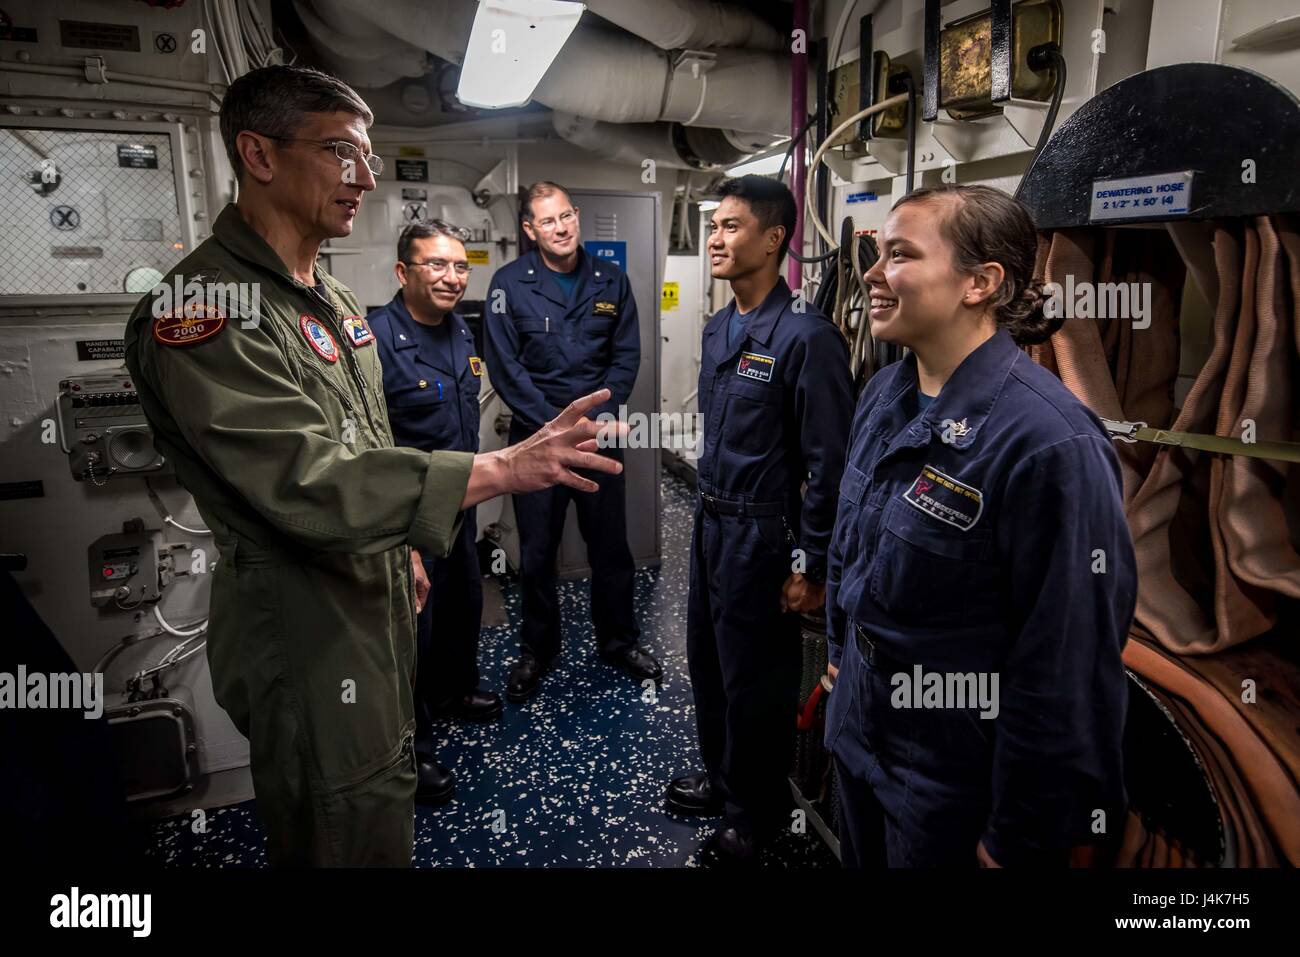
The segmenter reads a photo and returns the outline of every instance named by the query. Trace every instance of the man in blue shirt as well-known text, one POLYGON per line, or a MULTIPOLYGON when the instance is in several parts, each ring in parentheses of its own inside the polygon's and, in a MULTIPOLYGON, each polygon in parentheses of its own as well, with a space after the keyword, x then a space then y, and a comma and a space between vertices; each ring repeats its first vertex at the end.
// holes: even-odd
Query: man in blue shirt
MULTIPOLYGON (((607 411, 614 414, 629 400, 639 367, 640 339, 636 305, 626 276, 612 262, 594 261, 581 246, 578 212, 564 187, 541 181, 529 187, 524 201, 522 229, 538 247, 499 269, 493 278, 485 311, 485 338, 493 385, 513 412, 509 442, 521 441, 575 397, 590 392, 589 383, 610 388, 611 400, 592 412, 592 419, 607 411)), ((591 604, 596 640, 603 658, 640 679, 658 680, 663 674, 658 662, 635 643, 640 633, 633 611, 634 566, 627 540, 624 477, 604 476, 598 491, 577 497, 560 488, 513 497, 521 551, 522 625, 521 653, 508 678, 506 696, 517 703, 530 697, 561 651, 560 617, 555 578, 555 564, 569 502, 573 500, 592 571, 591 604)), ((621 450, 612 447, 604 453, 621 461, 621 450)))
MULTIPOLYGON (((479 396, 483 362, 475 353, 474 339, 463 318, 454 311, 466 291, 470 269, 464 244, 467 232, 440 220, 408 225, 399 238, 395 273, 402 288, 388 304, 367 314, 368 328, 349 328, 350 336, 374 336, 380 353, 389 421, 396 444, 431 450, 479 451, 479 396)), ((435 761, 432 720, 441 714, 478 721, 495 719, 502 711, 500 695, 480 690, 477 657, 483 598, 476 542, 475 510, 470 508, 449 556, 442 559, 422 558, 430 584, 429 596, 417 619, 416 717, 417 729, 415 742, 420 782, 416 801, 435 805, 450 799, 454 790, 454 775, 435 761), (438 626, 436 639, 432 622, 436 615, 438 626)))

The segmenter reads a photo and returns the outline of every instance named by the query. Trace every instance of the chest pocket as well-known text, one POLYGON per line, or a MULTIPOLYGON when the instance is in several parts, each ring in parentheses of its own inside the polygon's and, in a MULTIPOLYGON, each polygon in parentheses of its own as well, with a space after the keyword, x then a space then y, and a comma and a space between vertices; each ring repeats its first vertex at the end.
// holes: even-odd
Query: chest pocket
POLYGON ((929 625, 992 620, 1000 609, 1000 584, 991 529, 983 528, 964 531, 930 518, 897 496, 890 500, 882 515, 874 559, 870 589, 873 599, 891 616, 902 624, 929 625))
POLYGON ((722 426, 725 446, 737 452, 759 456, 769 451, 779 443, 782 433, 781 389, 779 385, 771 385, 743 380, 736 376, 726 383, 725 408, 722 426))
POLYGON ((438 403, 438 394, 436 386, 432 382, 427 386, 421 389, 417 384, 405 384, 390 390, 388 397, 388 404, 394 408, 427 412, 438 403))
POLYGON ((521 346, 520 357, 524 365, 532 369, 545 369, 552 366, 561 353, 560 332, 562 324, 558 316, 553 316, 549 321, 543 317, 533 317, 516 319, 516 327, 520 335, 521 346))
POLYGON ((861 508, 869 483, 869 476, 850 462, 846 462, 842 476, 840 487, 840 494, 833 534, 836 550, 846 563, 851 562, 858 550, 857 543, 860 533, 859 528, 862 521, 861 508))

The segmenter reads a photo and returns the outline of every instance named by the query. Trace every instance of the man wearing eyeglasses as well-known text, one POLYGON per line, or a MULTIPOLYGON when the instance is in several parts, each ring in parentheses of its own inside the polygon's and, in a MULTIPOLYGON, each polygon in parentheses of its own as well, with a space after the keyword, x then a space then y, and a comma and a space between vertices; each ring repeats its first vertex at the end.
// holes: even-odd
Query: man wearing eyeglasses
POLYGON ((609 397, 604 391, 575 402, 530 440, 487 455, 396 447, 387 417, 378 348, 353 294, 321 269, 316 258, 324 240, 346 236, 383 163, 370 152, 371 111, 350 87, 316 70, 278 65, 252 71, 232 82, 220 108, 221 133, 239 185, 238 201, 221 212, 206 239, 132 312, 125 334, 126 360, 156 441, 207 522, 220 556, 212 575, 207 651, 215 697, 249 741, 252 778, 271 865, 410 865, 413 850, 415 617, 429 586, 414 549, 437 558, 448 555, 461 529, 462 511, 499 494, 539 490, 557 482, 591 492, 590 470, 614 474, 619 466, 595 451, 598 426, 581 416, 609 397), (232 283, 259 289, 257 314, 235 314, 202 293, 206 285, 232 283), (199 291, 199 301, 164 302, 175 281, 199 291))
MULTIPOLYGON (((398 237, 395 276, 402 287, 389 303, 370 312, 366 317, 380 354, 390 424, 396 444, 424 450, 479 451, 479 394, 483 365, 469 327, 455 309, 466 292, 470 270, 465 245, 467 231, 440 220, 409 224, 398 237)), ((502 712, 501 696, 479 689, 478 648, 483 601, 474 508, 465 510, 463 524, 448 557, 421 556, 430 584, 429 596, 417 619, 416 717, 417 803, 444 804, 454 793, 454 774, 436 761, 433 719, 443 716, 479 721, 493 720, 502 712)))
MULTIPOLYGON (((509 441, 517 443, 576 396, 607 386, 612 398, 594 411, 614 413, 629 400, 638 370, 640 336, 636 306, 627 278, 614 263, 593 260, 580 245, 579 212, 564 187, 543 180, 528 187, 522 209, 524 234, 538 246, 498 270, 492 281, 485 310, 485 339, 493 385, 513 412, 509 441)), ((569 503, 572 499, 592 570, 591 608, 597 646, 604 660, 640 679, 661 679, 661 665, 636 643, 640 633, 633 611, 634 565, 627 539, 624 482, 621 476, 605 480, 594 496, 572 496, 560 488, 512 496, 521 550, 522 627, 521 654, 508 676, 506 695, 513 703, 528 700, 561 651, 561 626, 554 567, 569 503)), ((606 454, 621 462, 621 450, 612 447, 606 454)))

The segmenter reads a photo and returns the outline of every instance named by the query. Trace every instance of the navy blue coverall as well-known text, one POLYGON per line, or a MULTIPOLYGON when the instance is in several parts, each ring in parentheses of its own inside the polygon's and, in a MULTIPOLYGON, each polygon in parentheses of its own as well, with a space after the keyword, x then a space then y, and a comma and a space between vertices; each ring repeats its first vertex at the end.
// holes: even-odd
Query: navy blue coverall
MULTIPOLYGON (((612 398, 587 414, 593 420, 606 411, 614 415, 629 400, 640 363, 640 335, 636 305, 626 275, 613 263, 594 259, 580 246, 577 265, 578 281, 570 298, 533 250, 499 269, 493 277, 485 308, 485 340, 493 385, 513 413, 509 437, 511 445, 528 437, 575 399, 606 386, 612 398)), ((548 666, 561 652, 561 628, 554 567, 569 502, 573 501, 591 569, 592 618, 599 650, 610 657, 634 645, 640 633, 633 612, 634 565, 627 539, 624 476, 583 472, 599 484, 599 491, 584 494, 563 486, 512 496, 521 550, 522 629, 520 650, 548 666)), ((608 449, 603 453, 622 461, 621 449, 608 449)))
MULTIPOLYGON (((479 451, 479 396, 483 362, 475 353, 474 337, 462 317, 452 311, 432 333, 412 318, 400 292, 387 304, 366 315, 380 352, 388 416, 396 445, 428 450, 479 451)), ((417 661, 415 696, 417 725, 415 748, 422 761, 435 761, 432 714, 453 699, 476 690, 479 682, 478 647, 483 601, 481 574, 477 555, 475 509, 466 510, 462 528, 447 558, 421 557, 431 587, 424 607, 417 618, 417 661), (438 626, 436 636, 432 625, 436 615, 438 626)))
POLYGON ((735 301, 714 315, 704 330, 698 395, 704 423, 703 451, 697 465, 700 498, 695 511, 688 606, 688 661, 694 696, 700 749, 711 784, 725 802, 728 821, 751 832, 781 824, 792 800, 787 779, 793 755, 802 657, 799 615, 780 611, 782 585, 796 569, 822 583, 854 399, 846 343, 837 328, 813 306, 793 296, 785 280, 780 281, 747 320, 740 338, 728 345, 728 331, 735 301))
POLYGON ((840 494, 828 575, 830 657, 841 668, 828 708, 826 735, 840 784, 842 859, 846 866, 975 866, 979 841, 999 865, 1064 864, 1071 847, 1097 840, 1096 824, 1118 829, 1125 805, 1120 749, 1127 701, 1121 654, 1135 606, 1136 576, 1133 548, 1122 505, 1119 463, 1101 423, 1052 373, 1034 364, 1002 329, 965 358, 924 413, 918 411, 915 355, 884 369, 870 381, 858 405, 840 494), (971 679, 981 676, 997 694, 975 703, 971 679), (934 674, 947 690, 924 704, 917 687, 936 687, 934 674))

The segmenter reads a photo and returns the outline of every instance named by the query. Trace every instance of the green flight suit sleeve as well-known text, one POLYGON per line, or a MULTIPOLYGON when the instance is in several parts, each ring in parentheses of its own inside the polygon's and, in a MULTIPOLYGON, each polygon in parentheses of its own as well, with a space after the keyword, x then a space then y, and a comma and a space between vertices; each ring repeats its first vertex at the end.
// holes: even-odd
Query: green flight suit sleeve
POLYGON ((460 510, 474 458, 470 453, 442 451, 429 453, 409 448, 369 448, 355 451, 336 436, 341 424, 330 421, 330 413, 301 389, 298 370, 273 322, 265 321, 250 329, 234 320, 209 341, 177 347, 158 344, 152 336, 149 315, 138 319, 140 365, 188 444, 198 456, 276 529, 307 546, 333 551, 376 553, 406 544, 439 558, 449 553, 464 515, 460 510))

